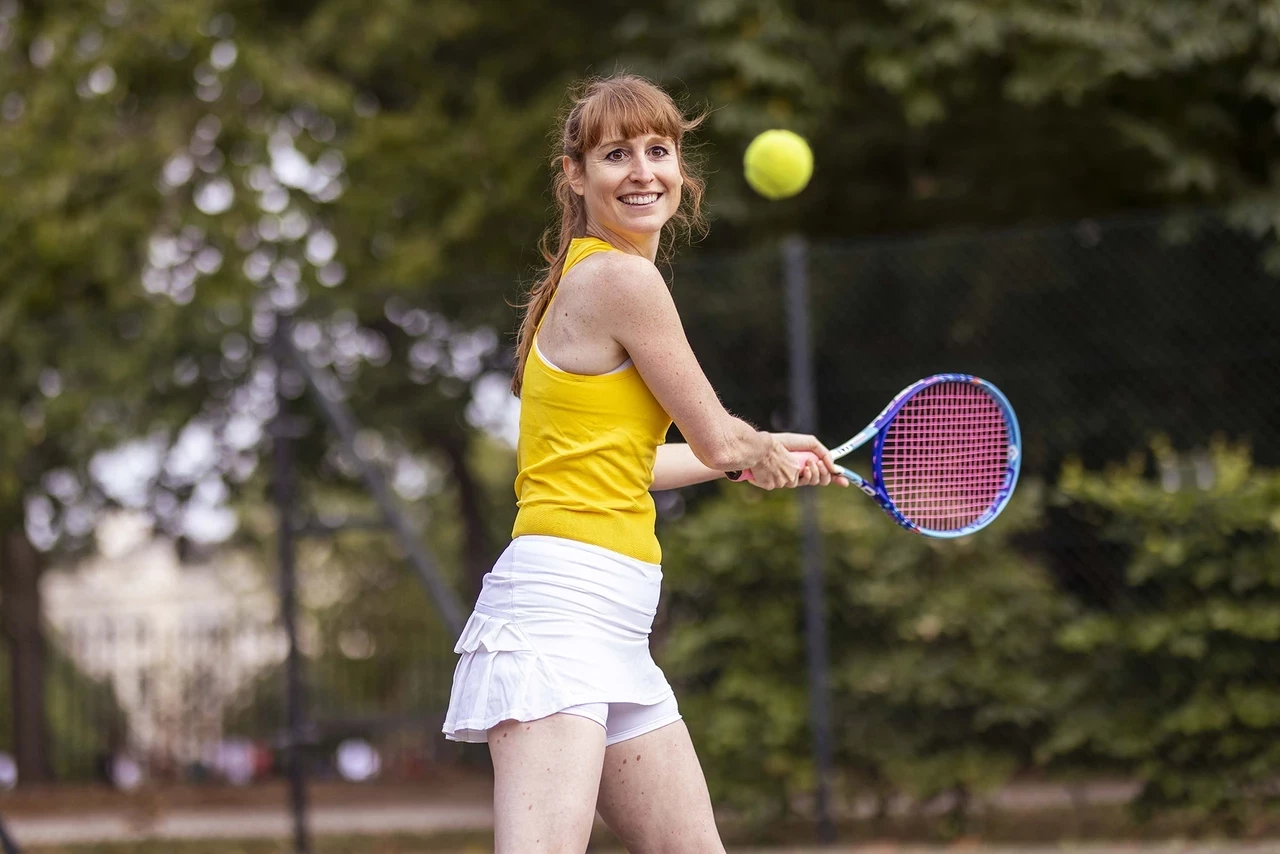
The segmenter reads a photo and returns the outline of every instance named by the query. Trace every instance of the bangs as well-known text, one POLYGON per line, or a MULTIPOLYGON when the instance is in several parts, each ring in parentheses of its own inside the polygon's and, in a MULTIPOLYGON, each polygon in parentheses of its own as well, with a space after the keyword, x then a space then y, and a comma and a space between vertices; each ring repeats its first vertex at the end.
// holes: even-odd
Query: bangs
POLYGON ((583 105, 577 137, 584 152, 610 139, 627 139, 648 134, 662 135, 678 143, 690 127, 668 95, 646 81, 630 80, 624 78, 598 82, 592 86, 583 105))

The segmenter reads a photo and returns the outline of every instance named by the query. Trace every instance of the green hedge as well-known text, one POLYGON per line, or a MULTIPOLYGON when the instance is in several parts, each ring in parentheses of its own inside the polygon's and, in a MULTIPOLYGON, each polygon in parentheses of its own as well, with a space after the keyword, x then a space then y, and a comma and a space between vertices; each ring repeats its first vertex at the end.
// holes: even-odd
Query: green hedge
POLYGON ((1123 546, 1122 593, 1108 608, 1078 615, 1059 634, 1060 645, 1078 656, 1074 676, 1084 682, 1042 749, 1046 756, 1088 756, 1119 764, 1145 785, 1139 805, 1146 811, 1177 805, 1203 816, 1239 820, 1274 801, 1280 753, 1280 472, 1255 470, 1246 449, 1220 443, 1195 458, 1180 457, 1158 442, 1151 453, 1099 474, 1069 466, 1062 477, 1060 501, 1090 519, 1105 540, 1123 546))
MULTIPOLYGON (((831 489, 820 492, 832 708, 840 791, 849 794, 957 795, 962 809, 970 796, 998 788, 1024 773, 1122 777, 1145 784, 1140 807, 1188 807, 1208 818, 1236 818, 1269 802, 1263 787, 1280 771, 1280 586, 1280 474, 1255 470, 1244 449, 1220 446, 1186 461, 1159 445, 1122 468, 1092 473, 1072 464, 1053 491, 1025 481, 1004 517, 976 537, 936 542, 902 532, 857 492, 831 489), (1049 528, 1070 521, 1072 542, 1063 544, 1049 528), (1080 595, 1097 584, 1112 585, 1106 597, 1080 595)), ((783 815, 812 784, 797 502, 793 493, 727 487, 663 533, 667 599, 655 646, 674 684, 716 797, 763 819, 783 815)))

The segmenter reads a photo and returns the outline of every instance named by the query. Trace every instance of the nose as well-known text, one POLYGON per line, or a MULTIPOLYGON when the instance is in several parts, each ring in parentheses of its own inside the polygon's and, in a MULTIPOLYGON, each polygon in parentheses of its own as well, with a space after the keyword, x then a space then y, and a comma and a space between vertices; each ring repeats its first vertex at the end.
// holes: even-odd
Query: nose
POLYGON ((653 171, 646 157, 642 152, 641 156, 632 158, 633 169, 630 176, 633 181, 640 184, 645 184, 649 183, 653 176, 653 171))

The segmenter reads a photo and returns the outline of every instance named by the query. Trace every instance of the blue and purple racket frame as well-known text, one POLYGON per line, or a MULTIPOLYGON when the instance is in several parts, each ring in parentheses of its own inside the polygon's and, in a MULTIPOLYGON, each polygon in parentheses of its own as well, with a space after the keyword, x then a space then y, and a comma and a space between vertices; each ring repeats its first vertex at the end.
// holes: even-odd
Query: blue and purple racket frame
MULTIPOLYGON (((831 451, 832 457, 841 458, 872 439, 872 479, 868 480, 843 466, 837 466, 843 476, 876 501, 892 520, 913 533, 948 539, 975 533, 996 519, 1014 493, 1023 456, 1017 418, 1004 393, 986 380, 967 374, 935 374, 905 387, 862 432, 831 451), (910 470, 911 447, 933 446, 929 454, 943 459, 915 463, 923 475, 910 470), (913 492, 926 492, 931 487, 948 495, 942 499, 935 493, 916 501, 913 492), (911 424, 897 422, 901 415, 911 424), (886 471, 886 455, 891 459, 886 471)), ((915 457, 925 455, 916 448, 915 457)))

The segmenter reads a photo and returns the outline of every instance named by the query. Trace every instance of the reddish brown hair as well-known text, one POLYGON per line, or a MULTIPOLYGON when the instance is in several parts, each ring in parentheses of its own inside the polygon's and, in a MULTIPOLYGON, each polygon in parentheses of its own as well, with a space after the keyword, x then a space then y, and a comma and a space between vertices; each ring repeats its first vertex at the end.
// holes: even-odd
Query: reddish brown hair
POLYGON ((662 257, 668 257, 678 235, 689 236, 694 232, 705 233, 706 223, 701 207, 706 183, 686 156, 682 143, 685 134, 699 126, 707 114, 687 119, 666 91, 644 78, 626 73, 605 78, 592 78, 580 84, 573 96, 572 104, 557 136, 556 153, 552 161, 555 218, 543 234, 539 246, 547 267, 541 278, 531 286, 521 306, 525 311, 518 333, 515 370, 511 388, 517 397, 521 392, 524 367, 533 342, 534 333, 557 288, 571 241, 586 234, 586 203, 572 189, 560 161, 565 155, 582 166, 585 153, 601 143, 608 133, 630 138, 652 132, 673 139, 684 184, 679 209, 663 229, 662 257))

